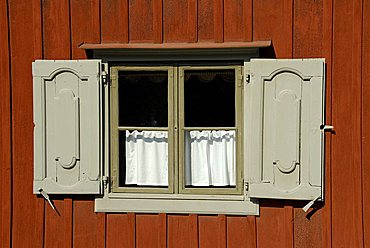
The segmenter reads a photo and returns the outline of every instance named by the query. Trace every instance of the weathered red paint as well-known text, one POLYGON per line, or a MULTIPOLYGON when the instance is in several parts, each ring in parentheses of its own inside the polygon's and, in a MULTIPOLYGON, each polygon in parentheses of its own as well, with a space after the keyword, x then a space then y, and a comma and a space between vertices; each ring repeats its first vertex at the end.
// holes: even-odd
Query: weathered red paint
POLYGON ((369 2, 363 1, 285 0, 281 1, 265 0, 159 0, 155 1, 139 0, 60 0, 35 0, 26 2, 6 0, 0 2, 0 73, 1 129, 0 146, 2 167, 0 171, 2 209, 0 215, 1 238, 3 247, 131 247, 318 247, 355 247, 370 246, 370 201, 369 128, 370 123, 369 104, 370 90, 368 82, 370 71, 370 61, 369 2), (31 62, 36 59, 85 59, 87 54, 78 45, 82 43, 118 43, 133 47, 143 42, 149 47, 164 43, 166 47, 183 46, 222 46, 223 42, 248 42, 272 39, 275 57, 282 58, 321 57, 326 58, 327 107, 326 111, 327 123, 335 125, 335 134, 326 134, 326 183, 325 201, 321 209, 308 215, 300 210, 304 202, 278 201, 261 201, 260 216, 192 215, 122 213, 118 214, 95 213, 93 197, 65 197, 53 198, 59 214, 53 211, 43 200, 32 194, 33 166, 33 135, 31 62))

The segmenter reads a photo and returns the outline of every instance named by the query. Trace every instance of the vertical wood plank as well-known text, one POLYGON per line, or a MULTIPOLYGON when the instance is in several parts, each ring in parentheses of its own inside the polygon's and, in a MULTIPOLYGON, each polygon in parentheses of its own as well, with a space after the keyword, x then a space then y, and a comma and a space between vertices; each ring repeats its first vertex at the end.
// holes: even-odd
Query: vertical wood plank
MULTIPOLYGON (((323 54, 326 60, 326 121, 329 125, 332 123, 332 58, 333 36, 333 1, 324 1, 323 6, 323 54)), ((332 224, 331 220, 332 212, 332 199, 331 195, 332 183, 332 133, 326 133, 325 136, 325 172, 324 176, 325 180, 325 206, 322 213, 323 217, 322 234, 322 247, 332 247, 332 224)))
POLYGON ((188 18, 187 16, 188 21, 188 25, 187 29, 188 39, 189 42, 197 42, 198 40, 198 27, 197 29, 198 23, 198 19, 197 0, 188 0, 188 18))
POLYGON ((227 233, 226 235, 226 215, 212 216, 203 215, 198 217, 199 235, 199 247, 220 248, 226 247, 227 243, 226 242, 227 233))
POLYGON ((260 40, 272 40, 276 58, 291 58, 292 54, 292 36, 293 4, 292 0, 275 1, 271 0, 262 0, 258 1, 253 1, 253 40, 257 41, 260 40))
POLYGON ((131 213, 127 214, 106 214, 106 248, 132 247, 136 247, 135 240, 136 233, 135 230, 136 223, 135 218, 135 214, 131 213))
POLYGON ((198 236, 197 219, 197 215, 168 215, 168 229, 167 227, 168 233, 168 248, 198 248, 198 236))
POLYGON ((0 123, 1 127, 0 142, 0 162, 1 166, 0 175, 0 182, 1 188, 0 193, 0 197, 2 204, 0 215, 0 233, 3 246, 6 247, 10 247, 11 241, 11 184, 11 176, 12 150, 11 143, 12 145, 11 136, 12 132, 11 125, 11 97, 10 60, 9 28, 8 17, 8 10, 7 1, 0 1, 0 30, 3 30, 0 33, 0 75, 2 75, 2 82, 0 85, 0 123))
POLYGON ((253 248, 257 247, 256 238, 257 235, 256 230, 256 218, 253 216, 227 216, 227 248, 253 248))
POLYGON ((162 0, 156 1, 135 0, 131 0, 129 3, 129 36, 130 42, 136 42, 141 43, 150 42, 161 43, 163 39, 162 32, 163 34, 162 27, 162 11, 162 0))
POLYGON ((243 41, 252 41, 253 37, 253 0, 243 0, 243 21, 244 25, 243 34, 243 41))
POLYGON ((285 211, 283 202, 271 201, 263 200, 265 201, 260 201, 260 215, 257 219, 257 247, 290 247, 286 242, 286 235, 287 231, 285 211))
POLYGON ((224 40, 224 1, 222 0, 214 0, 213 4, 214 6, 214 12, 213 10, 214 16, 214 30, 215 42, 223 42, 224 40))
MULTIPOLYGON (((72 54, 71 43, 70 3, 69 0, 42 0, 42 7, 43 31, 43 41, 44 59, 70 59, 72 54)), ((45 211, 45 224, 44 243, 46 247, 72 247, 73 241, 72 233, 73 221, 73 200, 70 198, 65 199, 61 198, 54 198, 54 203, 58 212, 54 211, 50 206, 46 206, 45 211)))
POLYGON ((63 247, 72 248, 73 246, 73 202, 71 198, 68 198, 64 199, 64 231, 63 229, 64 234, 64 238, 65 246, 63 247))
POLYGON ((154 9, 157 1, 133 0, 129 1, 129 2, 129 38, 130 42, 137 42, 141 43, 148 42, 153 42, 158 34, 155 33, 154 26, 158 27, 158 20, 155 20, 158 14, 153 11, 158 10, 159 8, 154 9))
POLYGON ((352 0, 354 1, 335 1, 333 7, 333 40, 332 83, 332 117, 335 133, 332 138, 332 247, 362 247, 363 243, 362 195, 361 150, 361 138, 362 133, 361 122, 361 53, 362 19, 362 1, 352 0))
MULTIPOLYGON (((84 42, 99 43, 100 41, 100 0, 70 0, 71 24, 72 59, 83 59, 87 58, 84 50, 78 48, 78 45, 84 42)), ((94 213, 94 197, 87 197, 83 200, 81 199, 73 201, 73 247, 105 247, 105 213, 94 213)))
POLYGON ((224 2, 224 40, 233 42, 244 41, 246 40, 251 41, 252 35, 252 17, 251 12, 252 6, 251 1, 243 0, 229 0, 224 2))
POLYGON ((285 224, 285 247, 289 248, 293 248, 294 246, 294 211, 293 206, 291 202, 286 202, 284 207, 285 217, 284 216, 285 224))
POLYGON ((69 59, 71 54, 71 39, 70 34, 71 30, 70 21, 69 0, 43 0, 42 3, 43 25, 43 42, 44 54, 45 58, 50 59, 69 59))
POLYGON ((370 46, 370 4, 368 1, 364 1, 363 12, 363 36, 362 43, 363 41, 362 50, 362 152, 363 156, 362 159, 362 183, 363 191, 362 195, 363 199, 363 219, 364 247, 370 247, 370 178, 370 110, 370 65, 370 56, 369 52, 370 46))
MULTIPOLYGON (((293 58, 301 58, 324 57, 326 56, 324 46, 326 44, 324 41, 324 5, 323 1, 295 0, 294 5, 293 50, 293 58), (310 26, 306 24, 310 22, 310 26)), ((304 205, 300 205, 294 211, 294 243, 295 247, 322 247, 323 241, 323 209, 315 210, 312 215, 304 212, 301 208, 304 205)), ((330 201, 325 197, 325 208, 330 205, 330 201)), ((327 164, 330 160, 330 152, 326 159, 327 164)), ((331 50, 331 42, 328 46, 327 50, 331 50)), ((331 23, 331 17, 330 20, 326 20, 326 26, 328 26, 327 22, 331 23)), ((327 95, 327 99, 330 100, 330 95, 327 95)), ((326 63, 330 63, 328 59, 326 63)))
POLYGON ((163 41, 163 1, 161 0, 156 0, 158 1, 153 1, 153 22, 154 42, 156 43, 162 43, 163 41))
POLYGON ((70 0, 71 31, 71 39, 72 59, 82 59, 86 58, 86 54, 84 50, 78 48, 78 45, 82 43, 100 43, 100 0, 70 0))
MULTIPOLYGON (((296 208, 294 211, 294 247, 301 248, 314 248, 325 247, 322 242, 323 236, 322 218, 323 218, 321 210, 314 212, 311 217, 300 208, 296 208)), ((299 207, 303 207, 303 205, 299 207)))
MULTIPOLYGON (((264 40, 269 39, 273 40, 274 54, 268 54, 267 56, 276 56, 276 58, 291 58, 293 49, 293 1, 289 0, 279 1, 264 0, 260 1, 253 1, 253 40, 264 40)), ((257 247, 292 247, 294 238, 293 235, 293 209, 288 202, 275 202, 267 201, 260 201, 260 217, 257 217, 257 247)))
POLYGON ((198 24, 197 30, 198 28, 198 41, 202 42, 203 41, 213 41, 214 39, 214 25, 215 27, 214 20, 214 0, 198 0, 198 10, 197 14, 198 24))
POLYGON ((188 32, 188 21, 189 11, 188 0, 163 0, 163 22, 164 42, 187 42, 191 40, 188 35, 187 30, 188 32))
POLYGON ((101 41, 104 43, 127 43, 129 40, 129 15, 128 8, 129 10, 128 0, 101 0, 101 41))
POLYGON ((3 189, 9 189, 12 193, 12 208, 11 212, 12 216, 12 229, 4 230, 5 237, 9 235, 6 233, 11 231, 11 244, 13 247, 38 246, 42 246, 43 201, 32 194, 33 180, 33 118, 32 101, 33 90, 32 83, 31 62, 36 58, 41 58, 42 54, 40 49, 42 40, 40 29, 40 1, 21 2, 17 1, 7 1, 8 5, 9 21, 10 54, 11 72, 11 120, 12 124, 11 135, 12 152, 8 154, 12 156, 12 167, 2 166, 5 170, 12 178, 12 183, 4 181, 1 183, 10 183, 3 189))
POLYGON ((293 41, 293 57, 298 58, 306 58, 323 57, 323 0, 316 1, 304 0, 295 0, 294 5, 294 12, 293 41), (311 25, 307 25, 308 22, 311 25))
POLYGON ((167 233, 166 228, 166 214, 136 214, 136 248, 147 247, 162 247, 160 248, 166 247, 166 237, 167 233))
POLYGON ((79 200, 74 199, 73 204, 73 247, 77 248, 80 247, 82 248, 87 247, 104 247, 105 222, 104 215, 106 214, 98 213, 94 213, 94 203, 93 199, 77 199, 79 200))

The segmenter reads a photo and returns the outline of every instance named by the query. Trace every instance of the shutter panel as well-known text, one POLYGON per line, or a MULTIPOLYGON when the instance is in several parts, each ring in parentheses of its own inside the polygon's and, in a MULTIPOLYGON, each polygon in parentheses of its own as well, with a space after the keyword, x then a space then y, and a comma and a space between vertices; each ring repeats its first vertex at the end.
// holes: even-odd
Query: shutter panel
POLYGON ((39 193, 40 188, 49 194, 101 194, 101 181, 100 176, 102 161, 102 126, 101 109, 102 105, 101 66, 100 60, 85 60, 67 61, 38 60, 33 63, 34 111, 34 193, 39 193))
POLYGON ((324 59, 301 59, 279 60, 255 59, 250 61, 250 81, 245 88, 246 102, 245 100, 246 120, 245 124, 246 134, 245 141, 246 147, 246 164, 249 181, 249 196, 255 198, 269 198, 306 200, 323 199, 323 159, 324 139, 323 132, 320 128, 324 123, 324 59))

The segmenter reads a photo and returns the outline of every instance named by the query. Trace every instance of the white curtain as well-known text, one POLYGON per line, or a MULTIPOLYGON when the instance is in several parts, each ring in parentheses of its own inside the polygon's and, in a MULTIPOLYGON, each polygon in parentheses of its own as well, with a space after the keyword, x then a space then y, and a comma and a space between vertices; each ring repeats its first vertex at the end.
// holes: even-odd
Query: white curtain
POLYGON ((168 186, 168 135, 167 131, 126 131, 126 178, 125 183, 128 184, 144 185, 163 186, 168 186))
POLYGON ((185 133, 185 177, 186 185, 199 186, 235 186, 236 176, 235 134, 235 130, 227 131, 221 130, 219 131, 191 131, 185 133))

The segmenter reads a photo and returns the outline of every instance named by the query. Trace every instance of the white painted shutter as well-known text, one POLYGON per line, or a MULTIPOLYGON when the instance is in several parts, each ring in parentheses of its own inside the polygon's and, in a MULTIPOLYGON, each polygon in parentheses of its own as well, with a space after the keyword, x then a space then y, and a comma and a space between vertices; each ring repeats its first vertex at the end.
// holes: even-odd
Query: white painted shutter
POLYGON ((63 61, 45 60, 38 60, 33 63, 34 125, 34 193, 38 193, 41 189, 50 194, 101 194, 101 180, 100 176, 102 161, 102 108, 101 60, 67 60, 63 61))
POLYGON ((250 63, 250 81, 245 87, 245 165, 249 180, 249 196, 253 198, 268 198, 306 200, 323 199, 323 167, 324 139, 323 132, 320 127, 324 124, 324 67, 325 63, 324 59, 252 59, 250 63))

